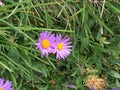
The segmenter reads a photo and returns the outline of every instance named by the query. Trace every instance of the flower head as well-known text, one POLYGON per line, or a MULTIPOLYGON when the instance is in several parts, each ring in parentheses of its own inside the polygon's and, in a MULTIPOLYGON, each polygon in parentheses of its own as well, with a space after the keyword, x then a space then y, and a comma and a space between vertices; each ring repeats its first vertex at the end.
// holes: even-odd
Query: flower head
POLYGON ((92 90, 97 90, 101 89, 105 86, 104 82, 104 79, 98 78, 98 76, 96 75, 90 75, 87 80, 86 85, 88 87, 92 90))
POLYGON ((11 82, 7 80, 5 83, 4 79, 0 78, 0 90, 13 90, 11 82))
POLYGON ((0 1, 0 6, 4 6, 4 3, 0 1))
POLYGON ((70 53, 72 46, 71 44, 73 43, 69 41, 71 39, 67 37, 62 38, 61 34, 58 35, 57 33, 56 38, 56 47, 55 45, 56 58, 60 60, 61 58, 64 59, 69 55, 70 55, 70 53))
POLYGON ((45 32, 41 32, 40 35, 40 36, 36 44, 35 45, 37 46, 37 50, 38 48, 41 52, 41 56, 43 59, 43 55, 47 55, 48 57, 49 53, 54 53, 54 50, 53 50, 55 46, 54 47, 55 43, 54 45, 55 41, 55 39, 54 34, 49 33, 51 32, 46 31, 45 32))

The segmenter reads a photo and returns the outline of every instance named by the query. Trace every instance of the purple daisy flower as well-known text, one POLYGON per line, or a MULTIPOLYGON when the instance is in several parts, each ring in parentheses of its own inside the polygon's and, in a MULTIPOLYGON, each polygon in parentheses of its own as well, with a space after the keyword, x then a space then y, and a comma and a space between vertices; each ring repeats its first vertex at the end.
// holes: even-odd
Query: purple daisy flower
POLYGON ((7 80, 5 83, 4 79, 0 78, 0 90, 13 90, 11 82, 7 80))
POLYGON ((41 56, 43 59, 43 55, 47 55, 48 57, 49 53, 54 53, 55 41, 55 39, 54 34, 49 33, 51 32, 46 31, 45 32, 41 32, 40 35, 40 36, 36 44, 35 45, 37 46, 37 50, 38 48, 41 52, 41 56))
POLYGON ((67 37, 62 38, 61 34, 58 35, 57 33, 56 38, 56 47, 55 45, 56 58, 60 60, 61 58, 64 59, 69 55, 70 55, 70 53, 72 46, 71 44, 73 43, 69 41, 71 39, 67 37))
POLYGON ((0 1, 0 6, 4 6, 4 3, 0 1))

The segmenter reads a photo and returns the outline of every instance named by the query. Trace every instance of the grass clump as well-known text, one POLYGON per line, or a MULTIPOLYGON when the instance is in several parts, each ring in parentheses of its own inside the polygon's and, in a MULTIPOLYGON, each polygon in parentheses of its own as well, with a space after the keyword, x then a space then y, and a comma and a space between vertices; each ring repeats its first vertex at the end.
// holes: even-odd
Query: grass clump
POLYGON ((120 88, 120 28, 120 2, 117 0, 58 0, 6 0, 2 1, 5 5, 0 7, 0 67, 0 77, 7 79, 11 81, 15 90, 63 90, 69 90, 70 86, 65 85, 73 84, 77 90, 90 90, 86 85, 86 80, 89 75, 97 75, 105 80, 105 84, 104 88, 110 88, 115 87, 120 88), (72 50, 71 55, 63 60, 56 60, 55 56, 51 54, 48 57, 40 58, 40 51, 36 49, 35 44, 38 38, 41 31, 48 31, 54 33, 60 33, 65 36, 71 38, 72 44, 72 50))

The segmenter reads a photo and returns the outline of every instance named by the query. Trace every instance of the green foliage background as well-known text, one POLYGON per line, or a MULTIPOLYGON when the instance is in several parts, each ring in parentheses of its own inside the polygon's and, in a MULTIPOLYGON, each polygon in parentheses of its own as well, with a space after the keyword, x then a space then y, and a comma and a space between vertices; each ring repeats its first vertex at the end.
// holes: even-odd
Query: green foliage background
POLYGON ((107 88, 116 87, 120 88, 120 4, 119 0, 2 0, 6 4, 2 7, 0 7, 0 77, 12 81, 15 90, 70 90, 64 86, 70 84, 74 84, 77 88, 77 90, 86 90, 88 89, 85 84, 85 79, 88 75, 92 74, 96 74, 105 79, 106 86, 107 88), (36 50, 35 43, 37 41, 40 32, 45 30, 49 31, 53 33, 61 33, 70 37, 71 39, 73 48, 72 49, 71 55, 64 60, 59 60, 61 61, 56 60, 54 55, 49 55, 49 57, 40 58, 40 51, 36 50), (98 70, 98 72, 92 73, 87 72, 83 72, 83 70, 88 68, 91 70, 98 70))

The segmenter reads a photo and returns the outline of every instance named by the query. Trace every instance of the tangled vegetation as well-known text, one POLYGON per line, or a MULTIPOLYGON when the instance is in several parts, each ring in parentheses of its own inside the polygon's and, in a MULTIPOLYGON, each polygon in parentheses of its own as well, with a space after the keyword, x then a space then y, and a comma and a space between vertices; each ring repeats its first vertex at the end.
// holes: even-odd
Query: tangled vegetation
POLYGON ((110 88, 115 87, 120 89, 120 4, 119 0, 2 0, 3 4, 0 7, 0 72, 0 78, 11 81, 14 88, 14 90, 67 90, 71 89, 82 90, 88 90, 95 87, 89 87, 87 83, 88 79, 93 82, 93 79, 88 78, 92 76, 96 78, 98 77, 102 82, 104 79, 104 84, 105 85, 101 84, 101 88, 110 88), (41 59, 41 51, 36 49, 35 43, 36 43, 42 31, 48 31, 52 33, 56 33, 61 34, 64 36, 69 37, 72 43, 72 50, 70 55, 64 59, 57 60, 55 55, 51 54, 41 59))

